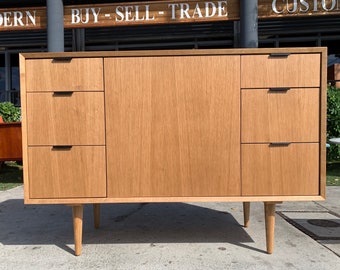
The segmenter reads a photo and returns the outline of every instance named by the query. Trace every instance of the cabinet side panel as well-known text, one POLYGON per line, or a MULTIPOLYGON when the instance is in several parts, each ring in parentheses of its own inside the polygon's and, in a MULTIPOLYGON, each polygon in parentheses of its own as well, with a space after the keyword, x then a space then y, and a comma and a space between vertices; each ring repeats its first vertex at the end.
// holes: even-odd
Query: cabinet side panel
POLYGON ((24 56, 20 54, 19 56, 20 72, 20 87, 21 107, 21 111, 22 121, 21 125, 22 133, 22 147, 23 169, 24 191, 24 198, 25 202, 28 202, 29 198, 29 189, 28 170, 28 166, 27 161, 28 163, 27 142, 27 130, 26 109, 26 60, 24 56))
POLYGON ((225 196, 240 195, 240 87, 239 80, 240 60, 239 56, 193 56, 173 57, 160 57, 108 58, 104 61, 107 138, 108 184, 108 197, 177 196, 225 196))
POLYGON ((326 48, 322 48, 324 49, 321 54, 321 72, 320 70, 321 81, 320 108, 321 113, 320 122, 320 127, 321 125, 320 132, 320 195, 325 198, 326 196, 326 142, 327 126, 326 128, 327 122, 327 52, 326 48))

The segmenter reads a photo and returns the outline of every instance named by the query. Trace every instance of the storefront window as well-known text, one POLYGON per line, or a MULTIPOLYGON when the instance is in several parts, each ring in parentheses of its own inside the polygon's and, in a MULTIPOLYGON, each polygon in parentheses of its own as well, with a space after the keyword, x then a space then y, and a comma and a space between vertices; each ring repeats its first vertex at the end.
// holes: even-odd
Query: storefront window
POLYGON ((19 64, 18 53, 13 53, 5 52, 0 54, 0 102, 7 101, 11 102, 17 106, 20 106, 20 81, 19 64))
POLYGON ((5 54, 0 54, 0 101, 5 101, 6 99, 6 95, 5 90, 6 92, 6 81, 5 64, 5 54))
POLYGON ((11 82, 10 93, 10 101, 16 105, 16 106, 20 106, 20 94, 19 96, 20 88, 20 82, 19 63, 18 54, 11 54, 10 57, 11 82))

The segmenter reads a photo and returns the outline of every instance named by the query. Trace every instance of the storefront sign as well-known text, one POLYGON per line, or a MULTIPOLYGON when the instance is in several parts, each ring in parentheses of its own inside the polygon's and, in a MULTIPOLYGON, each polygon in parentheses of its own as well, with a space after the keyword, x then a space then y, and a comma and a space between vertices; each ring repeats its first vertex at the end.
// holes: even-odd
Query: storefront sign
POLYGON ((258 0, 258 12, 259 18, 263 18, 278 17, 282 16, 286 17, 293 16, 308 16, 315 15, 319 16, 324 15, 340 15, 340 0, 258 0))
POLYGON ((214 21, 235 19, 239 13, 238 9, 230 12, 227 1, 194 1, 190 0, 181 2, 177 1, 159 1, 135 3, 113 4, 90 7, 89 6, 71 7, 65 10, 65 26, 74 27, 85 27, 89 24, 93 26, 113 26, 126 25, 176 23, 210 21, 214 21))
MULTIPOLYGON (((65 6, 64 11, 64 24, 65 28, 76 28, 116 26, 155 24, 164 24, 215 21, 234 20, 239 20, 239 0, 203 1, 202 0, 196 1, 192 0, 182 1, 175 0, 171 1, 155 1, 145 2, 101 4, 69 6, 65 6)), ((340 14, 340 0, 258 0, 258 12, 259 18, 267 18, 283 16, 295 16, 328 15, 340 14)), ((0 9, 0 31, 5 31, 42 29, 46 28, 46 7, 39 7, 40 8, 12 9, 0 9)))

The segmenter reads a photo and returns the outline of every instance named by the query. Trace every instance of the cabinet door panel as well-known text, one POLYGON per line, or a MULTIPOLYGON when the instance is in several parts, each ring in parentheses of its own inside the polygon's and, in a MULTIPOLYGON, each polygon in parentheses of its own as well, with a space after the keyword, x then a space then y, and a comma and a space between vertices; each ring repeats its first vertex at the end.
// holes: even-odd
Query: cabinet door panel
POLYGON ((105 159, 105 146, 74 146, 69 149, 54 149, 51 147, 28 147, 28 154, 29 157, 28 164, 29 186, 30 198, 34 199, 43 198, 75 198, 98 197, 106 197, 106 182, 105 159))
POLYGON ((319 144, 315 143, 307 143, 305 144, 291 144, 287 146, 271 146, 268 144, 244 144, 241 146, 242 152, 242 196, 251 196, 292 195, 319 195, 319 144))
POLYGON ((291 89, 285 92, 268 91, 268 89, 242 90, 241 134, 242 142, 254 143, 263 142, 319 142, 320 113, 319 104, 320 96, 320 92, 319 88, 298 88, 296 89, 291 89))
POLYGON ((240 195, 240 90, 239 80, 240 60, 239 56, 183 56, 181 57, 156 57, 110 58, 104 60, 105 72, 107 122, 108 197, 171 196, 232 196, 240 195))
POLYGON ((27 93, 27 97, 28 141, 28 145, 94 145, 105 145, 105 140, 104 102, 104 92, 75 92, 70 95, 55 95, 50 92, 48 93, 27 93))
POLYGON ((291 54, 286 57, 274 57, 269 54, 262 55, 245 55, 241 56, 241 88, 254 88, 277 87, 320 87, 320 54, 291 54))
POLYGON ((58 61, 51 59, 31 59, 26 61, 26 92, 35 91, 103 91, 103 62, 102 58, 74 58, 68 61, 58 61))

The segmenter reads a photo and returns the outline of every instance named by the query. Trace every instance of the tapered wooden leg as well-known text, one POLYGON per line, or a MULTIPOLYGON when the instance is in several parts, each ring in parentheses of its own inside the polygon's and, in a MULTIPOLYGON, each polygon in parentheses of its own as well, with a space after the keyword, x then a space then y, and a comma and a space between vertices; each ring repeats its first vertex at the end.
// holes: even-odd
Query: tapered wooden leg
POLYGON ((267 254, 272 254, 274 246, 274 240, 275 220, 275 209, 276 203, 270 202, 266 202, 264 203, 265 213, 265 217, 266 237, 267 254))
POLYGON ((244 227, 249 227, 249 223, 250 209, 250 202, 243 202, 243 207, 244 223, 244 227))
POLYGON ((73 217, 73 221, 74 237, 75 251, 75 255, 77 256, 81 255, 82 249, 82 239, 83 219, 83 205, 75 205, 72 207, 73 217))
POLYGON ((94 225, 97 230, 100 226, 100 204, 93 204, 93 208, 94 220, 94 225))

